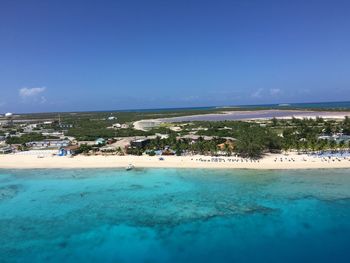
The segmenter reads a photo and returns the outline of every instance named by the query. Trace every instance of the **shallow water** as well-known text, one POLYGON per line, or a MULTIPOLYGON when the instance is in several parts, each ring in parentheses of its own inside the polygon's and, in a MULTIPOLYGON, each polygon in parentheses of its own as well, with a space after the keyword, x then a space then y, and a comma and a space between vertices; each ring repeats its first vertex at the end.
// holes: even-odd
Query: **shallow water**
POLYGON ((89 170, 0 170, 0 262, 277 262, 349 262, 350 234, 350 170, 259 171, 237 170, 146 169, 128 172, 114 169, 93 169, 89 170))

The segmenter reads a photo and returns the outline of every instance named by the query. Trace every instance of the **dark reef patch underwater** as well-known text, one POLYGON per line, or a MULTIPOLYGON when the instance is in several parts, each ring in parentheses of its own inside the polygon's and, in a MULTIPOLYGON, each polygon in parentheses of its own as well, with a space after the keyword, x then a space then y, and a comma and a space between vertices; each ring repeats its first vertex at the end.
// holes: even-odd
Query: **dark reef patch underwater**
POLYGON ((0 170, 0 262, 248 262, 350 262, 350 170, 310 170, 282 171, 159 169, 147 169, 128 172, 116 169, 79 169, 73 170, 0 170))

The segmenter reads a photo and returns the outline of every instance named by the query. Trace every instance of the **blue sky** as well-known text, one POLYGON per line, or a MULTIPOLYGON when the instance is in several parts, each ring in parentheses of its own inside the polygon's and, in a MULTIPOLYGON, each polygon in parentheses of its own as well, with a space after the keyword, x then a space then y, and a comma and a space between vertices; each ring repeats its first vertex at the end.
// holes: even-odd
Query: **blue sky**
POLYGON ((261 0, 223 1, 218 0, 136 1, 132 0, 118 1, 63 0, 59 1, 2 0, 0 6, 0 112, 12 111, 17 112, 66 111, 169 107, 181 107, 296 102, 339 101, 350 100, 350 1, 344 0, 261 0))

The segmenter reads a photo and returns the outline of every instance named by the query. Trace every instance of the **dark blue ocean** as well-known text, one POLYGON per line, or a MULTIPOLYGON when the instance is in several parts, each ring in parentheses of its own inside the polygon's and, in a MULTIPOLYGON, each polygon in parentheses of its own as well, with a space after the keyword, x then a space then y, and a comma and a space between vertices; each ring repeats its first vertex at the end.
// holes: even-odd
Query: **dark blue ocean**
MULTIPOLYGON (((343 101, 341 102, 321 102, 299 103, 293 103, 271 104, 244 105, 217 106, 192 107, 180 107, 166 108, 144 109, 136 109, 112 110, 115 112, 158 112, 177 111, 181 111, 210 110, 231 107, 246 109, 256 108, 267 109, 273 108, 276 109, 311 109, 328 110, 332 109, 333 110, 350 110, 350 101, 343 101)), ((100 111, 103 112, 111 110, 100 111)))
POLYGON ((349 110, 350 108, 350 101, 343 101, 339 102, 320 102, 300 103, 290 103, 274 104, 254 105, 244 105, 239 107, 246 108, 257 108, 255 107, 262 108, 267 108, 286 109, 290 108, 307 109, 330 110, 349 110))
POLYGON ((158 169, 135 170, 130 172, 112 169, 92 169, 88 170, 0 170, 0 262, 187 262, 349 262, 350 256, 350 170, 312 170, 282 171, 158 169))

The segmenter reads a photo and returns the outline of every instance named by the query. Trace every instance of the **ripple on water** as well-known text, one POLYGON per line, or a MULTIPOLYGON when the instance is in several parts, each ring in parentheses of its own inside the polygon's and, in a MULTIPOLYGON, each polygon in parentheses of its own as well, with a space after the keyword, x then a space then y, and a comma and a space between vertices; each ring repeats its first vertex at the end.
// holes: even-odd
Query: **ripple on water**
POLYGON ((307 254, 318 262, 331 261, 329 255, 338 256, 336 262, 344 262, 340 256, 345 254, 346 248, 350 241, 350 187, 349 170, 335 171, 331 173, 324 171, 251 171, 147 169, 128 173, 122 170, 108 169, 81 170, 46 170, 6 171, 6 174, 12 174, 11 179, 0 180, 0 221, 0 236, 3 241, 0 247, 0 253, 5 262, 17 261, 56 262, 62 261, 69 262, 87 261, 132 262, 148 261, 153 262, 258 262, 263 258, 270 262, 302 262, 300 255, 307 254))

